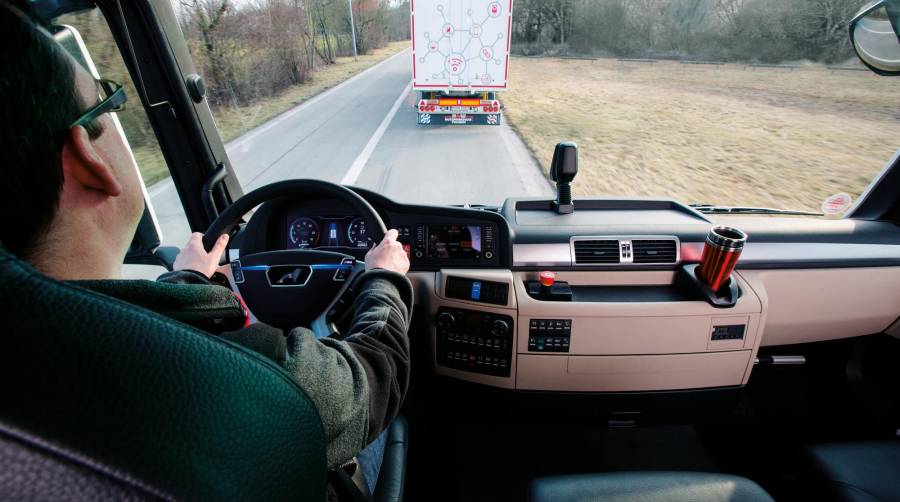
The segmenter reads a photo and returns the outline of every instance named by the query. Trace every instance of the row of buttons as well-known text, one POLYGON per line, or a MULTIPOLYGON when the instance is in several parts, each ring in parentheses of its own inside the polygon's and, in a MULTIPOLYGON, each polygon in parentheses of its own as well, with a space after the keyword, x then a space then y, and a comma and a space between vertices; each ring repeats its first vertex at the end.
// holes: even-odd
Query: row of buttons
POLYGON ((505 358, 480 354, 476 354, 464 352, 455 351, 446 353, 446 358, 451 361, 458 361, 470 365, 500 368, 509 368, 509 360, 505 358))
POLYGON ((528 350, 535 352, 569 352, 572 322, 571 319, 531 319, 529 325, 529 329, 528 350))
POLYGON ((531 319, 529 326, 529 334, 567 335, 571 334, 571 327, 572 321, 569 319, 556 320, 552 319, 531 319))
POLYGON ((725 333, 723 334, 713 334, 711 338, 713 340, 736 340, 743 339, 743 333, 725 333))
POLYGON ((480 347, 484 347, 501 349, 505 349, 509 347, 509 340, 504 338, 489 337, 474 334, 464 333, 453 333, 455 332, 445 333, 440 333, 447 341, 475 345, 480 347))
POLYGON ((493 252, 491 251, 494 247, 493 236, 493 225, 486 225, 483 227, 484 247, 487 250, 484 254, 485 259, 491 260, 493 257, 493 252))
POLYGON ((528 349, 529 351, 546 352, 568 352, 570 344, 570 337, 553 337, 531 336, 530 335, 528 349))
POLYGON ((436 351, 437 361, 440 365, 461 370, 501 377, 508 377, 511 371, 510 362, 512 357, 514 320, 509 316, 464 309, 452 309, 441 306, 436 317, 436 351))

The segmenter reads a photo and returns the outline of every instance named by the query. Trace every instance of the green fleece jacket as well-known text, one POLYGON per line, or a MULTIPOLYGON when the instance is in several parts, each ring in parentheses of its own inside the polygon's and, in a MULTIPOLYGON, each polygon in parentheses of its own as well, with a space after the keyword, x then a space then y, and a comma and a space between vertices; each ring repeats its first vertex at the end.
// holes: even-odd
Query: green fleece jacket
POLYGON ((155 283, 151 281, 80 281, 79 285, 130 302, 209 331, 268 356, 289 371, 314 402, 322 419, 327 441, 327 459, 330 468, 348 462, 379 435, 397 416, 409 385, 410 367, 409 329, 413 300, 413 287, 405 275, 377 269, 363 273, 357 280, 355 289, 358 293, 353 306, 353 319, 346 335, 318 338, 308 329, 300 327, 286 331, 259 322, 243 327, 243 307, 227 288, 211 284, 204 275, 191 271, 178 271, 165 274, 155 283))

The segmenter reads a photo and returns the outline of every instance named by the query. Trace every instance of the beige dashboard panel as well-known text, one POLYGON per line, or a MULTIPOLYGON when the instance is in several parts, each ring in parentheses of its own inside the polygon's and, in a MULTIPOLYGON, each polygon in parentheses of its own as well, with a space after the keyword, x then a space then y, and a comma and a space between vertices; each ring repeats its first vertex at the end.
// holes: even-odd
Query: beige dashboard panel
MULTIPOLYGON (((717 309, 702 301, 669 301, 647 302, 623 301, 549 302, 532 299, 525 290, 525 281, 536 279, 536 272, 512 272, 508 270, 445 270, 439 272, 411 274, 420 296, 417 308, 427 308, 432 320, 440 307, 461 308, 509 315, 514 318, 513 338, 514 350, 509 377, 490 376, 437 365, 436 330, 432 324, 428 338, 432 349, 432 363, 436 373, 463 380, 499 387, 529 390, 606 392, 611 391, 644 391, 701 388, 740 385, 748 378, 759 342, 758 331, 763 319, 762 304, 752 289, 737 276, 744 293, 734 308, 717 309), (452 276, 507 283, 510 287, 510 297, 507 305, 501 306, 448 298, 444 293, 446 279, 452 276), (568 353, 537 353, 528 351, 529 324, 532 319, 572 319, 571 347, 568 353), (745 337, 734 340, 711 340, 713 325, 745 325, 745 337)), ((621 285, 672 285, 674 273, 669 271, 574 271, 558 273, 558 278, 574 285, 616 286, 621 285)))
POLYGON ((694 389, 740 385, 743 381, 745 370, 751 362, 752 350, 727 352, 667 355, 601 356, 519 355, 517 388, 523 390, 613 392, 656 390, 694 389))
MULTIPOLYGON (((549 302, 536 300, 527 294, 524 283, 538 278, 535 272, 514 273, 518 306, 518 351, 517 388, 526 390, 585 391, 644 391, 701 388, 746 384, 759 343, 758 333, 763 317, 762 303, 751 288, 738 274, 734 275, 743 292, 735 307, 719 309, 701 301, 631 301, 549 302), (572 319, 571 350, 565 355, 528 352, 529 323, 532 319, 572 319), (711 340, 712 327, 723 325, 745 325, 744 338, 736 340, 711 340)), ((578 271, 558 273, 557 278, 575 285, 618 286, 667 286, 673 284, 675 273, 670 271, 578 271)))
MULTIPOLYGON (((570 355, 671 354, 746 349, 755 349, 762 305, 750 287, 741 281, 743 293, 735 307, 724 309, 715 308, 703 301, 620 302, 613 301, 595 302, 549 302, 532 299, 525 290, 524 281, 536 279, 531 272, 516 273, 515 286, 519 304, 519 353, 528 353, 528 331, 530 319, 572 319, 572 330, 570 355), (746 326, 745 337, 740 340, 710 340, 713 325, 742 324, 746 326)), ((670 285, 674 278, 673 272, 635 272, 563 272, 558 277, 574 285, 627 286, 638 285, 670 285)))
POLYGON ((834 269, 802 269, 742 270, 740 274, 751 285, 765 305, 767 316, 761 335, 761 344, 769 346, 812 342, 866 335, 885 331, 900 315, 900 267, 861 267, 834 269))

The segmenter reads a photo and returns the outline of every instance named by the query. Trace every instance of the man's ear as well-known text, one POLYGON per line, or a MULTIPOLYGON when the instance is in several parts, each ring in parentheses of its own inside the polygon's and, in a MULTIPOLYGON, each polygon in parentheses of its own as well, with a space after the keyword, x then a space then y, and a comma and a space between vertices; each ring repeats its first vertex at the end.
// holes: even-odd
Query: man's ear
POLYGON ((113 197, 120 195, 122 191, 122 186, 116 178, 111 165, 97 152, 85 128, 81 126, 75 126, 69 130, 64 143, 62 153, 62 164, 65 177, 70 178, 86 188, 99 191, 113 197))

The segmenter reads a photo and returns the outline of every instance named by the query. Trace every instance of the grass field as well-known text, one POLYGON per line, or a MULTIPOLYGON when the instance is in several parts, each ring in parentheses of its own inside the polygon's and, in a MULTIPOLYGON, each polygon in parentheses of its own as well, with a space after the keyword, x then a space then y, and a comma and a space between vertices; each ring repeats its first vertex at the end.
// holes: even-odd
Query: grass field
POLYGON ((577 195, 672 197, 690 203, 753 205, 819 211, 823 198, 842 191, 857 197, 900 146, 900 89, 895 81, 865 72, 831 70, 813 64, 794 70, 745 67, 741 65, 703 66, 661 61, 655 64, 551 59, 513 58, 510 65, 510 90, 502 94, 505 114, 546 171, 556 142, 573 139, 579 144, 579 173, 573 187, 577 195))
MULTIPOLYGON (((386 47, 373 50, 368 54, 360 55, 356 61, 351 57, 339 57, 335 64, 317 68, 308 82, 291 88, 279 95, 247 106, 228 108, 217 108, 212 111, 220 134, 225 143, 236 138, 263 123, 383 60, 409 47, 410 41, 391 42, 386 47)), ((169 176, 169 172, 161 153, 157 145, 135 148, 133 151, 145 181, 148 186, 169 176)))

